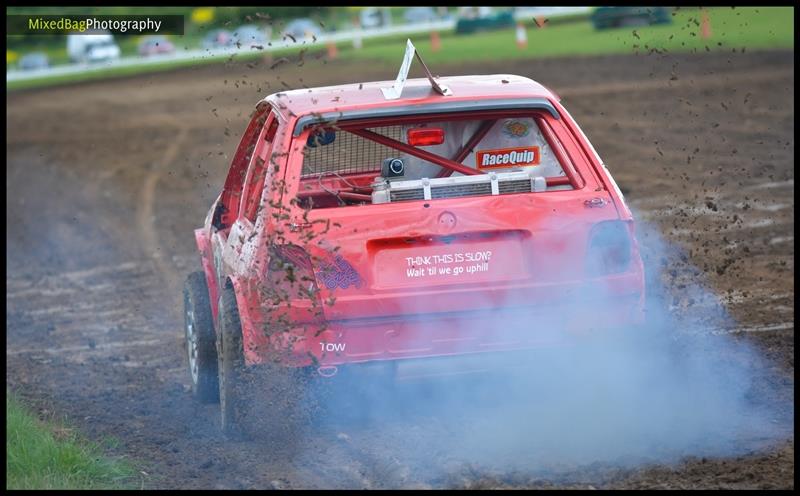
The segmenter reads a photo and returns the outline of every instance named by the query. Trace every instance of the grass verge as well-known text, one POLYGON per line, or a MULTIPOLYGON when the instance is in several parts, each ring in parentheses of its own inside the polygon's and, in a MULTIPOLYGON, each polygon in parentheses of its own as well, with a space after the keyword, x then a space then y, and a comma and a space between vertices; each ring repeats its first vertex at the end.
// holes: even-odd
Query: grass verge
POLYGON ((72 430, 51 421, 41 421, 22 405, 19 400, 7 390, 7 489, 133 489, 135 470, 127 463, 105 457, 100 446, 80 438, 72 430))
MULTIPOLYGON (((794 9, 790 7, 721 7, 707 9, 710 29, 710 38, 702 38, 702 15, 699 9, 683 8, 673 11, 672 24, 657 25, 632 28, 609 29, 597 31, 588 20, 560 24, 541 28, 527 26, 527 46, 521 49, 516 46, 515 29, 500 30, 471 35, 441 34, 441 48, 434 52, 428 35, 411 36, 412 40, 430 66, 448 63, 471 62, 568 56, 647 53, 651 51, 672 52, 737 51, 789 48, 794 47, 794 9)), ((404 48, 403 44, 371 43, 367 39, 359 52, 351 49, 342 52, 342 59, 357 60, 368 59, 385 61, 399 66, 404 48)))
MULTIPOLYGON (((572 18, 567 22, 555 22, 544 28, 533 27, 533 19, 526 22, 528 42, 526 48, 517 48, 515 41, 515 28, 467 35, 457 35, 451 32, 441 32, 441 48, 434 52, 428 34, 414 35, 410 37, 429 65, 564 56, 647 53, 652 51, 671 52, 737 51, 794 48, 794 7, 721 7, 707 9, 711 37, 703 38, 701 9, 680 8, 674 11, 672 24, 596 31, 589 20, 572 18)), ((112 68, 77 74, 7 82, 7 91, 52 85, 162 71, 183 67, 230 61, 230 56, 173 62, 161 62, 133 67, 112 68)), ((365 39, 361 50, 355 50, 350 42, 338 42, 339 58, 346 61, 379 61, 398 66, 403 54, 405 36, 394 35, 382 38, 365 39)), ((271 51, 271 56, 275 59, 308 51, 308 55, 325 51, 324 47, 301 47, 271 51)), ((236 55, 234 60, 245 61, 264 57, 265 53, 257 52, 236 55)))

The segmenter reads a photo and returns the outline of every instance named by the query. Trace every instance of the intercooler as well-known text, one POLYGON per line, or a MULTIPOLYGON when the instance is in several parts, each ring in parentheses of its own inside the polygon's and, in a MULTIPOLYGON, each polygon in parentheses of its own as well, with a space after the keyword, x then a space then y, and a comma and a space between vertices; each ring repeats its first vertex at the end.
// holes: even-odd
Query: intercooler
POLYGON ((415 200, 425 200, 474 196, 535 192, 546 191, 546 181, 544 177, 537 177, 528 171, 518 171, 514 172, 493 172, 486 174, 437 178, 424 178, 417 180, 388 180, 379 176, 373 183, 372 204, 415 200))

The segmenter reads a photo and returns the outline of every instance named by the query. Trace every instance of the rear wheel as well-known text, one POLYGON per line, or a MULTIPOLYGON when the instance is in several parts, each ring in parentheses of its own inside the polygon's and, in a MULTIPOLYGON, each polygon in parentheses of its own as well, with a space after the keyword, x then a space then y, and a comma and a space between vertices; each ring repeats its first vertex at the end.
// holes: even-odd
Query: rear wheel
POLYGON ((195 398, 204 403, 216 403, 219 399, 219 392, 217 378, 217 355, 215 343, 215 337, 208 290, 205 275, 202 271, 190 273, 185 282, 184 296, 185 337, 189 371, 192 385, 192 392, 195 398))
POLYGON ((274 364, 245 366, 240 318, 233 288, 227 287, 221 291, 219 306, 219 337, 217 341, 219 361, 219 390, 222 431, 234 437, 244 436, 273 439, 290 439, 301 425, 307 425, 316 409, 311 406, 317 403, 307 393, 309 370, 301 369, 274 364))
POLYGON ((242 380, 244 372, 244 361, 240 320, 233 287, 224 287, 221 292, 219 301, 218 316, 219 329, 217 342, 219 394, 221 417, 221 426, 224 433, 231 435, 240 434, 243 423, 242 415, 244 395, 242 380))

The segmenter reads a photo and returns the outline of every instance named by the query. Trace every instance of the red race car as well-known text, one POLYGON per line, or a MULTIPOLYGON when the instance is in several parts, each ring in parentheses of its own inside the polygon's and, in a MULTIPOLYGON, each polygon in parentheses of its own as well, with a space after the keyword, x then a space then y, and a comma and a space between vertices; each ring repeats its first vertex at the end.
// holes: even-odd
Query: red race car
POLYGON ((634 234, 634 221, 620 191, 595 150, 554 93, 531 79, 512 75, 464 76, 405 80, 406 64, 397 80, 297 90, 271 95, 259 102, 232 161, 224 187, 195 236, 204 269, 189 275, 185 287, 186 336, 193 390, 198 400, 221 403, 223 429, 233 431, 241 423, 239 404, 248 393, 237 392, 237 383, 246 371, 264 366, 330 378, 346 369, 378 370, 400 377, 421 376, 447 360, 449 373, 468 371, 476 356, 512 356, 513 352, 561 343, 566 336, 597 334, 601 329, 634 326, 643 322, 645 291, 643 266, 634 234))
POLYGON ((168 38, 161 36, 152 36, 143 38, 138 47, 139 56, 149 56, 173 53, 176 50, 174 45, 168 38))

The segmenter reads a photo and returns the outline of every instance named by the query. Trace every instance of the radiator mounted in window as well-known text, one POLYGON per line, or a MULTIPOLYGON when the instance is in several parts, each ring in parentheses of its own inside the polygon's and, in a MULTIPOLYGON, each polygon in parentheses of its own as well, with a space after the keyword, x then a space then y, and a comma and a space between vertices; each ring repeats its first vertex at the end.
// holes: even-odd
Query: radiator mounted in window
POLYGON ((372 204, 414 200, 425 200, 473 196, 539 192, 545 191, 547 186, 545 177, 536 176, 530 171, 516 171, 514 172, 493 172, 486 174, 437 178, 424 178, 417 180, 395 180, 391 181, 379 176, 372 184, 372 204))

